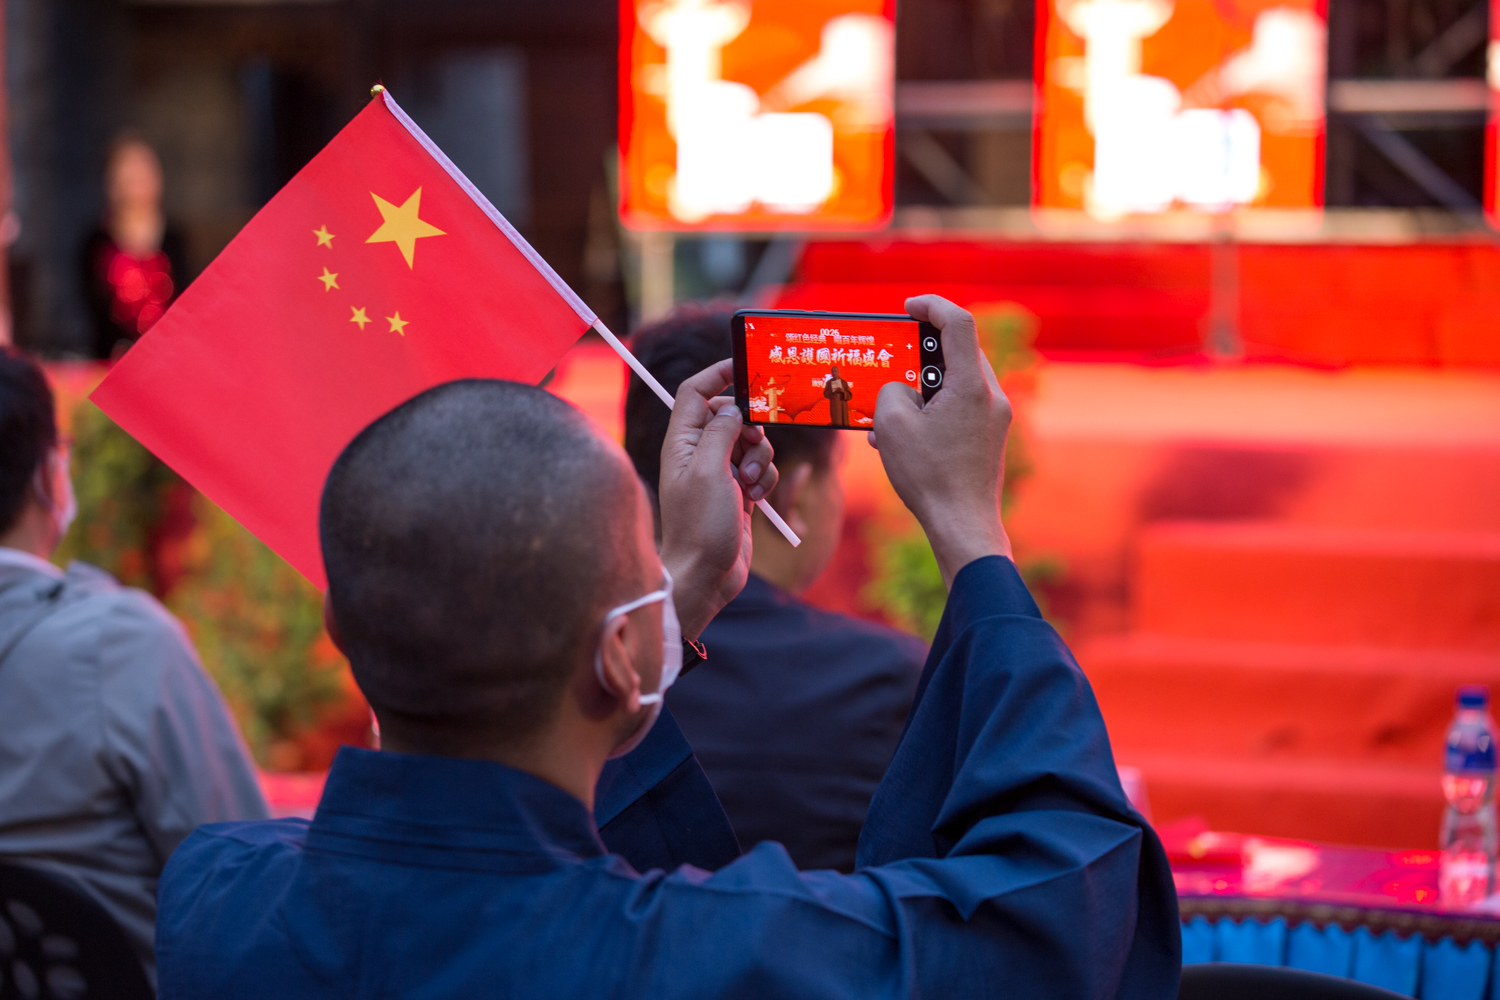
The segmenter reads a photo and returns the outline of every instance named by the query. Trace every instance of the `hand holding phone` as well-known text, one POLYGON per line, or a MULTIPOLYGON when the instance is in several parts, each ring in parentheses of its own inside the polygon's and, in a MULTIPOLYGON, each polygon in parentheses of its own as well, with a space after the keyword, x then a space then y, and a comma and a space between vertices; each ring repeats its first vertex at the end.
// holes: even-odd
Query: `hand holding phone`
POLYGON ((740 310, 732 318, 736 402, 748 423, 871 430, 880 388, 893 381, 920 391, 927 401, 942 387, 945 369, 937 327, 903 314, 868 314, 789 310, 740 310))
POLYGON ((910 392, 888 385, 883 392, 878 424, 872 438, 893 488, 920 522, 932 547, 946 586, 967 563, 987 555, 1011 555, 1010 542, 1002 524, 1000 508, 1006 439, 1011 420, 1011 407, 980 345, 974 317, 966 311, 934 294, 907 299, 907 308, 940 328, 950 356, 945 389, 936 399, 920 404, 910 392))

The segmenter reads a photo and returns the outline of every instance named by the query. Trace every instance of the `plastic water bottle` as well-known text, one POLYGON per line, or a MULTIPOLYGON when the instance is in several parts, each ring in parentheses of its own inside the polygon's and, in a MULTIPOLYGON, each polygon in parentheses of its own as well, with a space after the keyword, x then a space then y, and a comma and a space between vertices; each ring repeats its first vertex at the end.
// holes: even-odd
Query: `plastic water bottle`
POLYGON ((1440 871, 1440 895, 1444 906, 1464 906, 1482 901, 1493 891, 1497 848, 1497 828, 1494 795, 1496 772, 1495 726, 1488 710, 1488 689, 1481 687, 1462 687, 1457 694, 1457 712, 1447 734, 1443 788, 1447 803, 1440 831, 1441 864, 1440 871))

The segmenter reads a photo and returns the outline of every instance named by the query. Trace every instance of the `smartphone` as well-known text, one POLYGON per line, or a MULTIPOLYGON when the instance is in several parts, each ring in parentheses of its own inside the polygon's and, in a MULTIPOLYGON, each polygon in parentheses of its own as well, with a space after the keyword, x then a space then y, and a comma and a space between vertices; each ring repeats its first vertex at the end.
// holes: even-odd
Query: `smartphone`
POLYGON ((945 372, 939 333, 935 327, 904 314, 867 314, 793 310, 738 310, 732 318, 733 354, 736 400, 746 422, 766 425, 785 424, 813 427, 870 430, 880 389, 888 382, 897 381, 919 391, 926 402, 941 388, 945 372))

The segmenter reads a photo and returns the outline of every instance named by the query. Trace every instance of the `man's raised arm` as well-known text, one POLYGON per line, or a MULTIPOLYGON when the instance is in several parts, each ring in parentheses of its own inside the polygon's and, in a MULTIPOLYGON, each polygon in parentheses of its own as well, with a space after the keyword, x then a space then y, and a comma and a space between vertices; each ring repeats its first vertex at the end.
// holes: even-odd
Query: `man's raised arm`
POLYGON ((872 437, 895 490, 924 526, 950 594, 905 733, 870 809, 859 846, 859 866, 915 914, 933 897, 945 899, 963 918, 963 929, 936 920, 917 932, 918 979, 936 986, 949 977, 935 965, 922 969, 921 953, 965 945, 976 975, 1004 975, 1006 991, 1018 996, 1174 997, 1180 968, 1180 930, 1173 883, 1160 842, 1122 794, 1104 725, 1087 680, 1054 630, 1043 620, 1011 561, 1011 545, 1000 520, 1000 497, 1010 406, 979 346, 973 318, 936 295, 908 300, 908 311, 940 328, 947 367, 943 388, 925 407, 916 392, 895 382, 882 389, 872 437))

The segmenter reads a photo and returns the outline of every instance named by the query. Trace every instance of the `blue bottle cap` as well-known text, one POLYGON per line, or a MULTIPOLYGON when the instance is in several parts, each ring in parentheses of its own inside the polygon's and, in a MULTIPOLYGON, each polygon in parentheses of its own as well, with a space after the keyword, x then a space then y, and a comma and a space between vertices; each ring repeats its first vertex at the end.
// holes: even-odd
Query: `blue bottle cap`
POLYGON ((1457 701, 1460 708, 1477 709, 1486 707, 1488 702, 1488 688, 1484 686, 1472 685, 1458 688, 1457 701))

